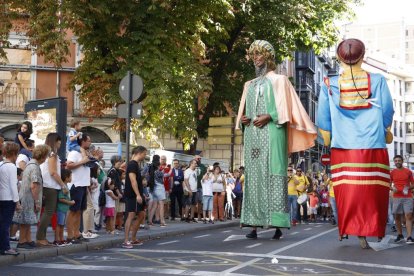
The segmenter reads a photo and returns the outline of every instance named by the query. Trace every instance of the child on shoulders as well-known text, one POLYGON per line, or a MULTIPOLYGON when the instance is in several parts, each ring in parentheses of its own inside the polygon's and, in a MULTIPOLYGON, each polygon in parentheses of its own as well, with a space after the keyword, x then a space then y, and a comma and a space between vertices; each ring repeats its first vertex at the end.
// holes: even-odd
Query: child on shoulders
POLYGON ((30 151, 30 149, 26 143, 26 141, 30 139, 30 137, 33 132, 33 127, 31 122, 27 121, 24 121, 20 126, 15 138, 15 140, 14 142, 20 146, 20 151, 24 150, 29 151, 30 151))

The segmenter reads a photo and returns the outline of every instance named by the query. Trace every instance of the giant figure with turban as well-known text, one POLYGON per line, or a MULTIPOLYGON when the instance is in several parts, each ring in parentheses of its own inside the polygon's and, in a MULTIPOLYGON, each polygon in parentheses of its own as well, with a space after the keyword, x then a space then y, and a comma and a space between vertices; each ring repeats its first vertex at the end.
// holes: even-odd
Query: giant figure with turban
POLYGON ((278 240, 282 235, 280 228, 290 228, 290 220, 287 199, 287 176, 288 154, 294 152, 305 150, 313 146, 317 133, 315 127, 302 105, 295 91, 287 77, 275 73, 275 52, 273 47, 269 42, 262 40, 256 40, 249 48, 248 53, 254 64, 256 72, 256 78, 245 83, 237 117, 236 128, 242 127, 244 134, 244 151, 245 181, 242 208, 241 221, 242 226, 254 227, 252 232, 245 236, 249 238, 257 238, 257 227, 276 228, 273 238, 278 240))
POLYGON ((365 236, 383 237, 385 233, 388 207, 390 179, 389 170, 389 160, 386 145, 386 138, 392 141, 392 135, 389 131, 393 118, 394 113, 392 99, 385 78, 379 74, 368 73, 361 68, 365 51, 365 47, 362 41, 355 39, 348 39, 343 41, 338 45, 337 52, 343 71, 339 76, 325 79, 319 96, 317 124, 322 135, 326 146, 331 146, 331 170, 338 215, 339 239, 353 235, 358 236, 361 248, 369 248, 365 236))

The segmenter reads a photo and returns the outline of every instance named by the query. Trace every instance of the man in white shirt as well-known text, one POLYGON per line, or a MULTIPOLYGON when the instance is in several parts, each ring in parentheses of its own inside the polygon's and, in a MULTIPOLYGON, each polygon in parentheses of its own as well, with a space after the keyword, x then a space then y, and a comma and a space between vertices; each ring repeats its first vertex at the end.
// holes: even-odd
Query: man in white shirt
MULTIPOLYGON (((70 190, 71 199, 75 201, 74 205, 70 207, 69 213, 67 217, 67 232, 68 242, 74 243, 78 243, 82 241, 88 241, 87 239, 83 238, 79 230, 80 228, 81 212, 85 210, 87 206, 87 187, 89 187, 91 182, 90 175, 90 168, 84 165, 89 162, 89 158, 87 156, 83 157, 81 153, 76 151, 72 151, 68 153, 67 162, 67 169, 72 170, 72 186, 70 190)), ((91 139, 87 134, 83 133, 78 139, 81 148, 88 150, 91 144, 91 139)))
POLYGON ((190 218, 187 218, 187 222, 197 222, 194 218, 194 211, 196 207, 197 201, 197 173, 196 169, 197 165, 197 161, 193 159, 190 163, 190 167, 184 172, 184 180, 183 184, 184 196, 185 214, 183 216, 184 218, 188 216, 188 212, 191 205, 191 213, 190 218))

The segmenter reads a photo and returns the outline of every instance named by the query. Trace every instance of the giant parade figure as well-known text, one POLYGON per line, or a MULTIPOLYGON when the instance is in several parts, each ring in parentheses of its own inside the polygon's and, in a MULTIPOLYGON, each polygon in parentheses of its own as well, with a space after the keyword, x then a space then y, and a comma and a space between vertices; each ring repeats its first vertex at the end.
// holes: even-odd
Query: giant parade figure
POLYGON ((273 47, 269 42, 262 40, 255 40, 248 50, 249 57, 253 60, 256 72, 256 78, 245 83, 237 117, 236 128, 243 127, 244 135, 244 152, 245 180, 241 218, 242 226, 254 227, 252 232, 245 236, 249 238, 257 238, 256 227, 272 227, 277 228, 272 239, 279 239, 282 235, 280 228, 290 227, 290 220, 287 202, 287 176, 288 154, 292 152, 303 151, 313 146, 317 133, 313 123, 308 116, 288 78, 275 73, 275 52, 273 47))
POLYGON ((357 39, 347 39, 338 44, 337 55, 343 70, 339 76, 326 78, 320 92, 318 106, 317 125, 326 145, 331 147, 331 170, 338 215, 339 240, 352 235, 358 236, 361 248, 369 248, 366 238, 367 236, 384 237, 387 218, 388 205, 390 186, 389 161, 386 142, 392 142, 392 135, 389 131, 392 123, 394 111, 392 99, 385 78, 379 74, 368 73, 361 68, 365 51, 364 43, 357 39))

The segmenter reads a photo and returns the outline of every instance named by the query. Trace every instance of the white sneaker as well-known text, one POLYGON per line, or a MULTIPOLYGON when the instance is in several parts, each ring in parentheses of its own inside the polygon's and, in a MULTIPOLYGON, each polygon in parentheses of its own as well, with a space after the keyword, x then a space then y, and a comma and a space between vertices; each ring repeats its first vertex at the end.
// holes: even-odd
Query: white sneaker
POLYGON ((82 235, 84 238, 91 239, 97 238, 99 236, 98 234, 94 234, 94 233, 89 232, 87 233, 82 233, 82 235))

